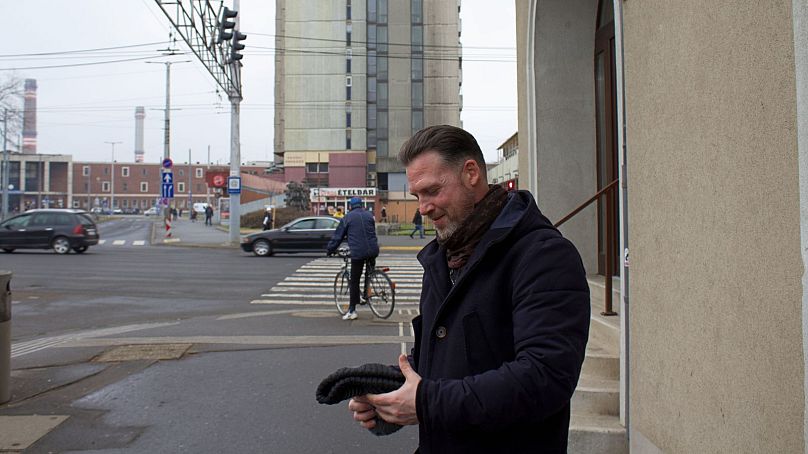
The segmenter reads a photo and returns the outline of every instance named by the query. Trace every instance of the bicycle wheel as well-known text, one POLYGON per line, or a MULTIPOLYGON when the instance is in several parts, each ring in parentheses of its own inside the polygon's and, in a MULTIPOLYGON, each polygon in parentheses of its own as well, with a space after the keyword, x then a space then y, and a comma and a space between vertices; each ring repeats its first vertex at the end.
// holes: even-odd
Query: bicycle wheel
POLYGON ((372 273, 370 281, 370 294, 368 300, 368 304, 372 312, 378 317, 384 319, 388 318, 393 312, 395 303, 395 291, 391 280, 384 272, 376 270, 372 273))
POLYGON ((346 313, 349 307, 350 299, 349 281, 350 282, 349 272, 345 270, 341 270, 336 275, 334 283, 334 295, 335 303, 338 311, 342 316, 346 313))

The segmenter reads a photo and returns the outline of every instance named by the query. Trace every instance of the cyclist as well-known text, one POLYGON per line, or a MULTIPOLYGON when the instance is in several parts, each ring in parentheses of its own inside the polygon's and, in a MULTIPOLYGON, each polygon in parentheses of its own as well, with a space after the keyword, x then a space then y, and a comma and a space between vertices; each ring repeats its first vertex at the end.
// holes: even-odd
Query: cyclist
POLYGON ((360 299, 360 280, 364 268, 375 266, 375 260, 379 253, 378 240, 375 231, 375 222, 372 214, 362 208, 362 200, 358 197, 352 197, 349 201, 350 210, 341 220, 332 238, 327 246, 328 255, 333 255, 346 236, 351 255, 350 283, 349 287, 350 293, 349 309, 342 318, 346 320, 353 320, 357 318, 356 307, 360 299))

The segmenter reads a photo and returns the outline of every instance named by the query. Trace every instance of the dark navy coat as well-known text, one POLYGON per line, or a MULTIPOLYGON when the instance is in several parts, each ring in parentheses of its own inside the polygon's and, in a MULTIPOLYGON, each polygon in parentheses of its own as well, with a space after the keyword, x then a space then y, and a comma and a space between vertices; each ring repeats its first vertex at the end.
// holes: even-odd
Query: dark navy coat
POLYGON ((588 337, 590 310, 589 291, 582 262, 576 248, 558 232, 540 212, 528 191, 512 192, 505 207, 476 248, 453 287, 450 282, 445 251, 434 240, 417 255, 425 270, 420 305, 420 315, 413 320, 415 339, 412 361, 422 380, 417 390, 416 407, 419 421, 420 453, 566 453, 571 398, 579 377, 588 337))
POLYGON ((379 252, 378 242, 375 230, 375 221, 372 214, 360 207, 356 207, 347 213, 341 220, 335 232, 327 246, 327 251, 334 253, 346 236, 352 259, 364 259, 378 256, 379 252))

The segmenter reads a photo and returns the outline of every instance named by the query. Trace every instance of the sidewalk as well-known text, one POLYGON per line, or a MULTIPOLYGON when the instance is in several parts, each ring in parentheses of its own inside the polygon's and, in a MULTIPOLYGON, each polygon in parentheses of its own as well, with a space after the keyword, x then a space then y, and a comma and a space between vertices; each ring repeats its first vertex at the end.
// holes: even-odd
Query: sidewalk
MULTIPOLYGON (((165 238, 165 230, 162 218, 154 222, 151 238, 151 245, 157 245, 195 247, 221 248, 238 247, 229 243, 229 237, 227 225, 215 224, 211 226, 205 226, 204 219, 192 222, 188 219, 181 218, 172 222, 172 234, 170 238, 165 238)), ((416 252, 421 249, 435 237, 427 235, 423 240, 417 237, 411 238, 407 235, 380 235, 379 240, 381 252, 411 251, 416 252)), ((252 233, 254 230, 243 229, 242 234, 252 233)))

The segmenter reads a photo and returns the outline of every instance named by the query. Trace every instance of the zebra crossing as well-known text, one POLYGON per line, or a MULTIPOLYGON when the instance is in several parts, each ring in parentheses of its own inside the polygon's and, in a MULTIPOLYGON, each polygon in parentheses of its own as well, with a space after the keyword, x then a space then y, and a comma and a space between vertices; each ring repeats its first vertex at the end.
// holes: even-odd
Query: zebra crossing
MULTIPOLYGON (((259 299, 251 301, 251 304, 320 305, 334 306, 334 284, 337 273, 344 263, 340 260, 331 258, 317 258, 303 265, 273 287, 259 299)), ((409 306, 417 306, 420 298, 423 270, 415 256, 393 255, 380 255, 376 261, 376 267, 389 268, 387 273, 395 286, 395 299, 396 307, 409 306)))
POLYGON ((142 246, 146 245, 146 240, 135 240, 131 241, 123 240, 114 240, 110 241, 105 239, 101 239, 98 241, 98 245, 106 245, 121 246, 125 246, 128 242, 132 246, 142 246))

